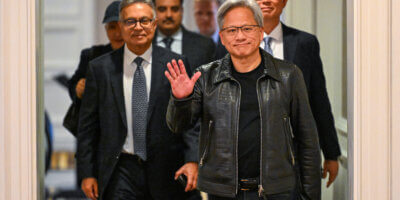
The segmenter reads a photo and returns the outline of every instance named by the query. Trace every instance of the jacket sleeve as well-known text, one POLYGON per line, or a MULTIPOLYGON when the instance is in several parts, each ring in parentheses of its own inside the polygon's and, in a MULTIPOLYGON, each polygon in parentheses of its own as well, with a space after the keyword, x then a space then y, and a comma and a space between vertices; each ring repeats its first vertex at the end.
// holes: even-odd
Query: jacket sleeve
POLYGON ((203 74, 195 84, 193 92, 190 96, 184 99, 177 99, 171 94, 167 111, 167 116, 166 118, 167 124, 171 131, 175 133, 180 133, 185 131, 194 126, 197 122, 202 109, 202 85, 201 83, 203 79, 203 74))
POLYGON ((319 200, 321 197, 321 165, 320 150, 319 148, 318 135, 314 119, 309 105, 305 83, 301 71, 296 66, 291 78, 292 97, 291 100, 291 121, 297 144, 297 150, 300 173, 299 173, 302 186, 302 194, 306 199, 315 200, 319 200))
POLYGON ((72 101, 78 103, 79 103, 82 101, 78 98, 77 98, 75 89, 78 82, 81 78, 85 78, 87 70, 89 65, 90 57, 90 49, 83 49, 80 55, 80 60, 78 66, 78 67, 71 78, 68 82, 68 87, 69 95, 72 101))
POLYGON ((86 83, 85 90, 82 100, 82 105, 80 110, 78 131, 77 136, 77 151, 76 155, 77 163, 77 168, 78 176, 79 180, 89 177, 97 177, 95 162, 96 164, 96 149, 98 141, 99 133, 100 129, 99 129, 98 100, 98 86, 96 81, 96 77, 92 67, 89 67, 87 77, 86 83))
POLYGON ((311 74, 310 81, 310 90, 309 94, 310 100, 310 104, 316 123, 318 131, 320 144, 323 153, 326 160, 337 160, 337 157, 341 155, 340 148, 335 127, 333 115, 332 114, 330 102, 328 96, 326 87, 326 83, 323 71, 322 62, 320 56, 320 49, 319 44, 317 38, 313 36, 307 41, 306 45, 310 48, 309 57, 311 74))

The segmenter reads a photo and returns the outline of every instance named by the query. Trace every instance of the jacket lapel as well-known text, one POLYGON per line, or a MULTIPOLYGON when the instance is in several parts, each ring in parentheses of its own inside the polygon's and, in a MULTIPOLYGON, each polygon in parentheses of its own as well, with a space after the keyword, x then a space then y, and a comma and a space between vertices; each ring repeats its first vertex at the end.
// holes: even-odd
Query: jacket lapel
POLYGON ((112 57, 114 65, 112 66, 114 67, 110 77, 111 81, 111 84, 115 100, 122 119, 124 125, 127 127, 127 123, 126 116, 124 99, 123 86, 123 56, 124 48, 122 47, 114 52, 114 54, 112 57))
POLYGON ((284 50, 284 60, 287 60, 293 62, 293 61, 295 57, 297 45, 297 41, 294 37, 290 28, 285 25, 282 23, 283 40, 284 50))

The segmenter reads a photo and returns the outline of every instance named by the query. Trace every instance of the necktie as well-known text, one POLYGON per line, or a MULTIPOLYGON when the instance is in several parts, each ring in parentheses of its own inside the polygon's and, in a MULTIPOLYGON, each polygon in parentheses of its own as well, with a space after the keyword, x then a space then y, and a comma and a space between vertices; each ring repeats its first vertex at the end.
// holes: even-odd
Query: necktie
POLYGON ((170 50, 171 50, 171 45, 173 41, 173 38, 169 37, 166 37, 161 41, 164 42, 166 48, 170 50))
POLYGON ((141 159, 146 160, 147 156, 146 149, 146 136, 147 116, 148 102, 147 98, 146 79, 143 68, 142 63, 144 58, 138 57, 133 61, 137 64, 137 68, 134 74, 134 77, 132 89, 132 109, 133 131, 134 149, 134 153, 140 157, 141 159))
POLYGON ((272 38, 267 36, 266 38, 265 36, 263 40, 265 45, 264 48, 264 50, 270 54, 273 55, 273 52, 271 48, 270 44, 272 40, 272 38))

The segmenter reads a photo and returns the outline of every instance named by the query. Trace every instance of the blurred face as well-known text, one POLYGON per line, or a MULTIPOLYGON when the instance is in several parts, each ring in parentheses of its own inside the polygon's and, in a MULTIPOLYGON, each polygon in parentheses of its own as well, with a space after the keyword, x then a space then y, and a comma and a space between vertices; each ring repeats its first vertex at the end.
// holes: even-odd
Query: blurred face
POLYGON ((195 2, 194 11, 195 20, 201 34, 207 36, 211 36, 216 30, 216 15, 218 7, 216 2, 212 0, 208 1, 197 1, 195 2))
POLYGON ((124 42, 121 35, 121 30, 118 24, 118 22, 114 21, 115 22, 110 22, 105 25, 106 33, 111 45, 114 50, 119 48, 123 46, 124 42))
POLYGON ((152 42, 154 35, 156 27, 156 23, 153 19, 153 13, 152 8, 148 5, 144 3, 134 3, 124 8, 121 12, 121 18, 119 23, 121 30, 122 37, 125 42, 130 50, 139 55, 149 48, 152 42))
POLYGON ((259 45, 263 38, 263 31, 261 27, 257 25, 253 14, 251 10, 245 7, 236 7, 227 12, 224 18, 223 27, 220 31, 220 36, 222 44, 226 47, 227 51, 234 57, 239 58, 243 58, 248 57, 254 54, 258 53, 259 45))
POLYGON ((181 5, 180 0, 156 0, 155 2, 158 21, 158 26, 160 31, 165 35, 169 36, 175 33, 180 27, 182 19, 183 11, 183 9, 181 5))
POLYGON ((256 0, 262 11, 264 20, 266 21, 269 20, 279 20, 281 14, 285 6, 286 6, 287 0, 256 0))

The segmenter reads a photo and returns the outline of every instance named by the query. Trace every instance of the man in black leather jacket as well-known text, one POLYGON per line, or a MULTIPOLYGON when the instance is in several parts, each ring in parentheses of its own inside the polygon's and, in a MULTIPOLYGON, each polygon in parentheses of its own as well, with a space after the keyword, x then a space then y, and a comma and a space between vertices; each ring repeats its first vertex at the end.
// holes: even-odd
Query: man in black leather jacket
POLYGON ((319 150, 317 130, 309 104, 305 84, 300 69, 293 64, 274 58, 258 47, 263 38, 263 19, 261 11, 254 0, 227 0, 218 11, 218 20, 221 40, 229 52, 224 58, 200 67, 192 78, 188 77, 182 61, 173 61, 167 65, 168 69, 165 73, 170 82, 173 95, 170 100, 167 113, 167 122, 170 129, 174 132, 179 132, 191 126, 201 117, 201 132, 199 142, 199 152, 200 156, 199 165, 198 188, 209 194, 209 199, 239 199, 244 200, 263 199, 274 200, 309 199, 316 200, 320 199, 320 164, 321 160, 319 150))

